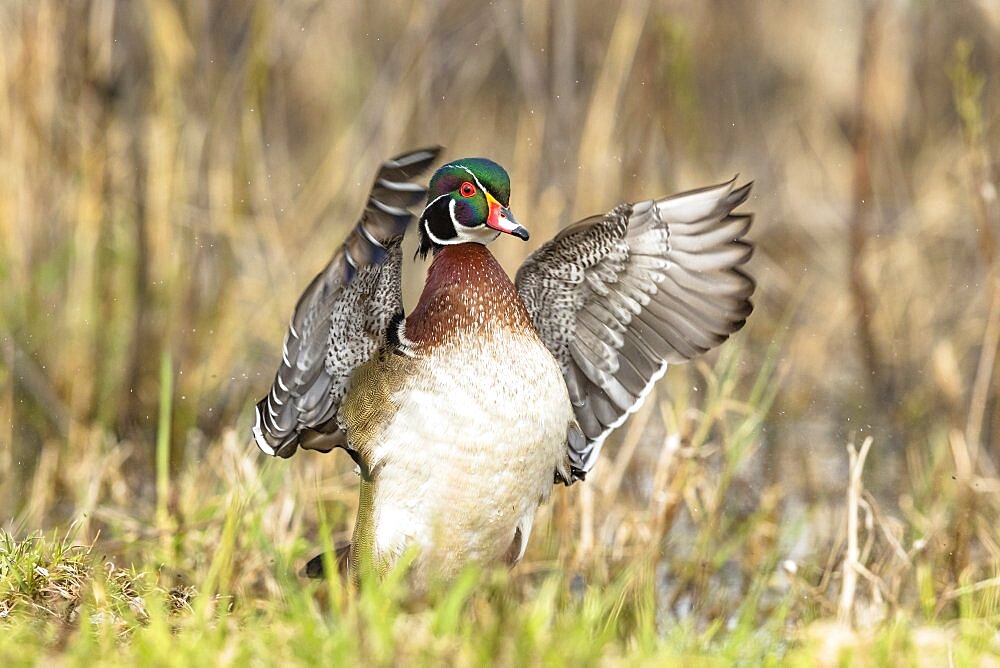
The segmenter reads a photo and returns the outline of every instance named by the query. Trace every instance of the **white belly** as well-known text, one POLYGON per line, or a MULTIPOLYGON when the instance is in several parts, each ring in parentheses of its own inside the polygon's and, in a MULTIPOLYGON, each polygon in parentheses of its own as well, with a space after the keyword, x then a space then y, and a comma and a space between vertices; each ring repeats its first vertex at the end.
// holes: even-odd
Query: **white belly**
POLYGON ((535 336, 503 332, 484 340, 481 335, 437 348, 424 369, 394 399, 400 409, 373 451, 376 464, 373 510, 375 551, 378 559, 391 562, 413 543, 420 547, 415 575, 449 577, 469 562, 491 562, 505 556, 519 528, 523 546, 527 541, 536 508, 551 492, 555 467, 565 455, 567 426, 573 415, 562 374, 556 362, 535 336))

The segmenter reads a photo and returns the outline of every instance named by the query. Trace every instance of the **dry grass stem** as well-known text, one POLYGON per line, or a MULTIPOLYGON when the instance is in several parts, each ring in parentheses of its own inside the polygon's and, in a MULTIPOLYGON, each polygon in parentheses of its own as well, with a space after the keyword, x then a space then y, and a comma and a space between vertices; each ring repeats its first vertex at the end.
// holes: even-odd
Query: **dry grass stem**
POLYGON ((860 551, 858 541, 859 527, 858 514, 863 492, 863 476, 864 465, 873 441, 872 437, 866 437, 858 451, 853 441, 848 443, 847 448, 849 459, 849 481, 847 493, 847 545, 842 567, 842 579, 838 610, 838 620, 850 626, 854 625, 854 609, 858 575, 864 572, 867 578, 868 572, 860 561, 860 551))

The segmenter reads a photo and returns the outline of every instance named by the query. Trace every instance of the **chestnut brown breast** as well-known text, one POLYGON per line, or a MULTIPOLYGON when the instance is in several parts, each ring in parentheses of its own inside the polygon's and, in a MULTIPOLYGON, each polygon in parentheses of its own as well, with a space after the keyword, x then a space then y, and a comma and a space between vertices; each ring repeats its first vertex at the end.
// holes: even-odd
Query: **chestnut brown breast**
POLYGON ((493 329, 499 327, 518 332, 534 331, 526 309, 515 287, 504 270, 485 246, 476 242, 444 247, 435 257, 429 269, 424 289, 415 310, 406 318, 406 336, 422 348, 431 348, 446 342, 455 334, 463 331, 493 329))

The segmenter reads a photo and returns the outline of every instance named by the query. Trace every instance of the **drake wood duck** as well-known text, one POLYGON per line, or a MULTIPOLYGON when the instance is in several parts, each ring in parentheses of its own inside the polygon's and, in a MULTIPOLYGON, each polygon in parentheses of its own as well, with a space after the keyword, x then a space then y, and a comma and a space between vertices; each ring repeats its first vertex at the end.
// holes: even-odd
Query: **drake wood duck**
MULTIPOLYGON (((548 498, 553 482, 569 485, 592 470, 607 436, 636 410, 670 363, 684 362, 714 347, 743 326, 752 308, 753 280, 738 267, 750 258, 752 247, 744 238, 753 217, 731 212, 749 196, 750 184, 737 188, 734 181, 657 200, 622 205, 569 226, 527 258, 512 282, 486 246, 503 234, 529 239, 511 211, 509 174, 497 163, 483 158, 456 160, 438 169, 426 190, 412 181, 434 162, 440 149, 430 148, 401 155, 382 164, 360 221, 295 306, 273 387, 257 405, 252 437, 266 454, 289 458, 299 447, 323 451, 344 448, 361 469, 360 504, 352 544, 341 552, 355 578, 368 568, 382 574, 412 545, 418 549, 411 574, 417 586, 453 576, 467 563, 518 562, 523 557, 537 507, 548 498), (409 209, 427 196, 418 221, 420 255, 433 254, 422 294, 413 312, 404 316, 401 290, 402 236, 414 218, 409 209)), ((319 556, 306 570, 318 572, 319 556)))

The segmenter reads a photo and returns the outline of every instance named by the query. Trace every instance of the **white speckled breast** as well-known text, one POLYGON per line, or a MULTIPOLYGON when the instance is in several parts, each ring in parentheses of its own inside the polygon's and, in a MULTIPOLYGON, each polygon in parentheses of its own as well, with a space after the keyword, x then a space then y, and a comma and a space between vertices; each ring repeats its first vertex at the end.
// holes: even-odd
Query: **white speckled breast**
POLYGON ((521 551, 512 557, 521 558, 537 507, 551 492, 555 467, 565 455, 567 426, 573 415, 562 373, 553 357, 532 331, 513 332, 505 328, 487 326, 487 330, 468 331, 433 349, 433 353, 419 360, 419 369, 392 401, 400 407, 375 448, 372 459, 377 465, 373 498, 374 544, 377 560, 391 562, 412 543, 421 547, 414 574, 419 578, 450 577, 470 561, 489 562, 505 557, 520 527, 521 551))

